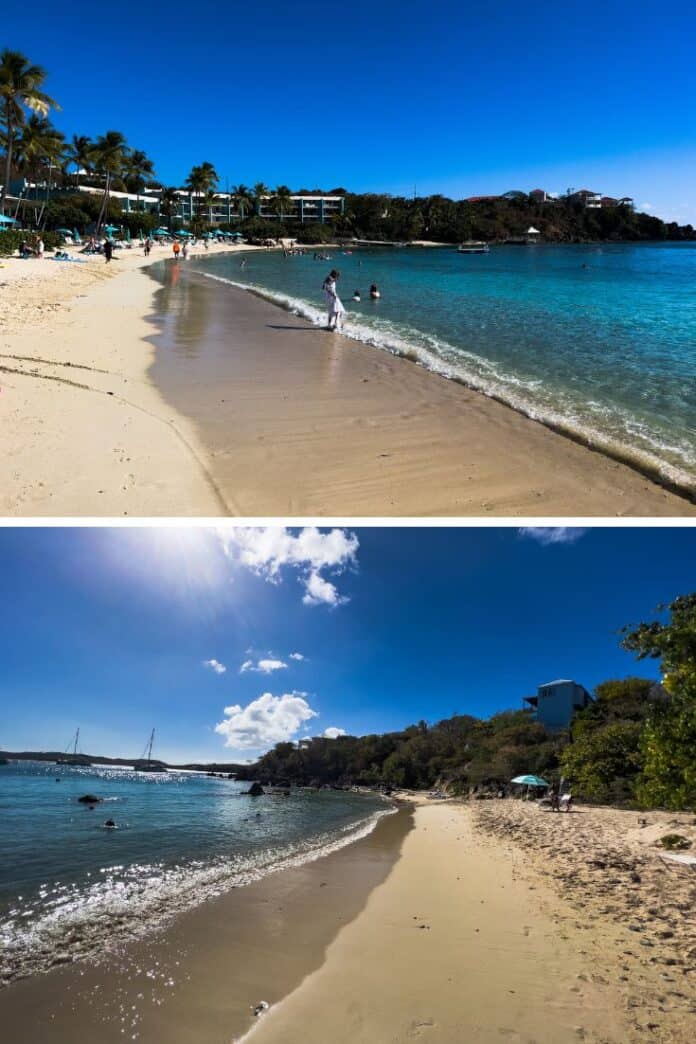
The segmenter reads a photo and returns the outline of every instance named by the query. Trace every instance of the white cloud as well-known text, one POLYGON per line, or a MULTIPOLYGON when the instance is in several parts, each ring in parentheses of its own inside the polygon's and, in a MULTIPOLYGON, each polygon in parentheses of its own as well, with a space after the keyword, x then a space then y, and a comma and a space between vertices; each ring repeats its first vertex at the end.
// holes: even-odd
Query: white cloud
POLYGON ((224 674, 227 670, 226 666, 217 660, 213 658, 214 659, 204 660, 203 665, 208 668, 212 670, 217 674, 224 674))
POLYGON ((328 727, 323 731, 323 737, 333 739, 346 735, 346 730, 338 727, 328 727))
POLYGON ((312 572, 304 579, 305 593, 302 600, 304 604, 313 606, 323 604, 334 606, 344 603, 347 599, 339 595, 337 588, 333 583, 325 579, 318 572, 312 572))
POLYGON ((544 546, 563 544, 572 544, 578 541, 587 532, 587 528, 563 526, 559 527, 522 527, 518 528, 518 534, 523 537, 532 539, 544 546))
POLYGON ((306 700, 306 693, 294 692, 275 696, 270 693, 264 693, 245 707, 234 705, 224 708, 225 719, 215 725, 215 731, 225 737, 225 746, 235 749, 250 749, 267 748, 277 743, 291 739, 305 722, 319 715, 306 700))
POLYGON ((282 568, 296 569, 305 588, 304 604, 314 606, 322 604, 334 607, 348 600, 340 595, 335 585, 324 575, 327 571, 337 575, 356 562, 359 542, 355 534, 339 528, 323 531, 315 527, 306 527, 297 532, 281 527, 259 528, 219 528, 218 535, 226 555, 272 583, 280 583, 282 568))
POLYGON ((293 652, 289 654, 289 658, 296 661, 302 661, 307 658, 302 654, 297 652, 293 652))
POLYGON ((287 669, 288 665, 284 661, 274 658, 261 658, 255 663, 252 659, 248 659, 240 666, 240 673, 244 673, 248 671, 270 674, 278 670, 287 669))

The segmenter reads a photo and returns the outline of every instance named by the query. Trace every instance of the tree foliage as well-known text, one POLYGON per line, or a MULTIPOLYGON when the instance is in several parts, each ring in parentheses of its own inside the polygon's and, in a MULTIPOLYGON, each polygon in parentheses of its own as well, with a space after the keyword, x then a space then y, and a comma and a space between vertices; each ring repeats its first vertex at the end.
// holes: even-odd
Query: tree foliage
POLYGON ((659 805, 675 809, 696 806, 696 593, 676 598, 670 605, 659 607, 670 614, 668 620, 650 621, 624 631, 623 647, 636 653, 639 659, 649 658, 660 659, 663 673, 663 684, 671 699, 654 707, 641 737, 641 751, 643 759, 643 770, 637 789, 639 799, 646 805, 659 805))

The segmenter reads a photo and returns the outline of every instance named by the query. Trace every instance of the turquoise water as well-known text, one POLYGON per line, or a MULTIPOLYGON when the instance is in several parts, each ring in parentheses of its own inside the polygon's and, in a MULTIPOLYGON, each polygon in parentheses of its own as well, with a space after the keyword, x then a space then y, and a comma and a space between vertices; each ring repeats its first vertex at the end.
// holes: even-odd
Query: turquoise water
POLYGON ((367 834, 387 807, 381 799, 345 792, 293 790, 290 796, 245 797, 242 792, 248 785, 191 773, 139 774, 128 769, 104 767, 76 768, 36 762, 19 762, 0 768, 0 978, 47 968, 67 953, 83 957, 99 951, 107 943, 132 936, 230 887, 246 884, 269 872, 310 860, 367 834), (76 800, 85 793, 105 798, 92 811, 76 800), (116 831, 103 828, 107 817, 117 822, 116 831))
POLYGON ((696 482, 696 244, 615 244, 492 248, 488 255, 458 255, 453 248, 411 249, 359 249, 350 254, 330 250, 331 263, 313 259, 311 249, 306 255, 286 258, 276 252, 249 254, 242 269, 239 256, 227 255, 195 260, 190 266, 205 275, 256 289, 319 324, 325 322, 321 285, 328 268, 340 269, 339 291, 347 312, 345 331, 348 335, 411 358, 446 377, 461 380, 537 418, 660 473, 665 478, 693 488, 696 482), (377 282, 383 297, 374 303, 367 294, 371 282, 377 282), (350 300, 356 287, 363 293, 360 304, 350 300))

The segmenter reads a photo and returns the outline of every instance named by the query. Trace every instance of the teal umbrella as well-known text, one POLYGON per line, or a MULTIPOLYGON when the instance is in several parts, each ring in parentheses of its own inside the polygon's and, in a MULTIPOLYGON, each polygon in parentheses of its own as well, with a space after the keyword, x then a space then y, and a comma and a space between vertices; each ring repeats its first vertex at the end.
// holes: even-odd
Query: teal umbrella
POLYGON ((72 236, 73 234, 74 233, 70 230, 66 228, 59 228, 55 230, 59 234, 72 236))
POLYGON ((17 221, 14 219, 0 214, 0 225, 4 224, 11 225, 17 224, 17 221))
POLYGON ((104 230, 108 233, 112 233, 118 231, 120 227, 111 225, 107 225, 104 230))
POLYGON ((518 784, 530 786, 547 787, 551 784, 536 775, 522 775, 510 780, 514 784, 518 784))

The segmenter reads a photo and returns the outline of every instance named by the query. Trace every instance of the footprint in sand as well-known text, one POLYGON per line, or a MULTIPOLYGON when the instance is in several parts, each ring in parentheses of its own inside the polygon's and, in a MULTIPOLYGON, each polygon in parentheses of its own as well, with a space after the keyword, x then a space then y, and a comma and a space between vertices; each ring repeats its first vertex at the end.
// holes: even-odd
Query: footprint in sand
POLYGON ((424 1020, 415 1020, 411 1022, 407 1035, 411 1038, 419 1037, 428 1031, 436 1028, 436 1022, 432 1019, 428 1019, 424 1020))

